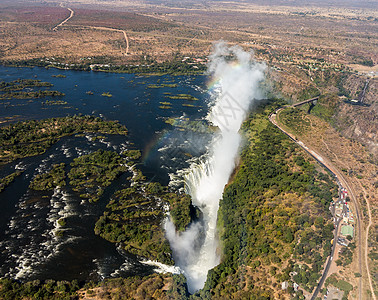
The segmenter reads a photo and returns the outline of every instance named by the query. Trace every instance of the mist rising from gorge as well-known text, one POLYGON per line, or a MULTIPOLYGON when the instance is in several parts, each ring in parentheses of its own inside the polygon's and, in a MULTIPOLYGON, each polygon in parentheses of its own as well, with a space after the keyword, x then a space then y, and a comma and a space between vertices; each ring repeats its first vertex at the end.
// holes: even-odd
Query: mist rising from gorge
POLYGON ((263 97, 259 84, 264 78, 265 64, 254 61, 252 53, 243 51, 239 46, 229 47, 223 42, 216 44, 210 58, 208 69, 212 99, 207 117, 208 121, 219 128, 208 148, 208 152, 196 162, 192 163, 189 168, 181 171, 185 184, 185 190, 192 198, 192 203, 202 211, 202 219, 191 224, 185 232, 177 233, 172 222, 168 218, 165 225, 166 234, 171 246, 176 263, 183 271, 187 279, 189 292, 193 293, 202 288, 206 280, 208 271, 220 263, 219 245, 216 232, 217 216, 220 201, 225 186, 228 182, 237 162, 239 148, 241 143, 241 138, 239 130, 248 113, 254 101, 263 97))

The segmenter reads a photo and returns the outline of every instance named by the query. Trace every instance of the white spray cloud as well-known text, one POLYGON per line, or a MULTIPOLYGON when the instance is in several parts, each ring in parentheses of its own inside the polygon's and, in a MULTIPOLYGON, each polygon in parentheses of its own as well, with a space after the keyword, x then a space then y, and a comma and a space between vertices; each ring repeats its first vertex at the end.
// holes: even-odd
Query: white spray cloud
POLYGON ((247 114, 252 103, 256 99, 261 99, 261 92, 258 85, 264 78, 265 65, 254 61, 252 54, 244 51, 238 46, 228 47, 223 41, 215 45, 213 53, 210 57, 209 69, 209 75, 217 81, 217 92, 207 117, 210 122, 219 127, 220 131, 211 144, 209 151, 200 163, 193 163, 184 173, 186 192, 191 195, 193 204, 200 208, 204 219, 193 224, 183 233, 177 233, 171 221, 167 220, 165 226, 167 238, 170 242, 176 263, 182 270, 187 279, 189 292, 193 293, 203 287, 206 280, 208 271, 220 263, 220 257, 217 251, 218 245, 216 234, 217 213, 224 188, 234 170, 241 140, 238 131, 247 114))

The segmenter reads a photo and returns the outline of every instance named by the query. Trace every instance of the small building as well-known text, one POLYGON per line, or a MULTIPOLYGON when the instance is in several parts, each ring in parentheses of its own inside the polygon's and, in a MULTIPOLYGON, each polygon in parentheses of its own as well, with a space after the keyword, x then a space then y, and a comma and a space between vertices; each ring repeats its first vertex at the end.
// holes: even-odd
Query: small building
POLYGON ((353 226, 349 225, 345 225, 341 227, 341 234, 345 236, 346 236, 350 235, 353 239, 354 235, 354 230, 353 226))
POLYGON ((282 282, 281 286, 282 290, 286 290, 288 287, 288 283, 289 282, 286 281, 282 282))

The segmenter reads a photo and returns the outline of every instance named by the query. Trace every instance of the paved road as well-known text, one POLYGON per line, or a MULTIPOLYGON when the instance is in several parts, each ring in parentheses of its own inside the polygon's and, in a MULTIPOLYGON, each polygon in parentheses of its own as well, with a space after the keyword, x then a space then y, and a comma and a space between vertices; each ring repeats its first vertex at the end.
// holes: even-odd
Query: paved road
MULTIPOLYGON (((328 259, 327 263, 320 280, 311 298, 311 300, 317 299, 316 298, 322 287, 327 277, 328 273, 329 270, 332 263, 336 248, 339 235, 339 229, 342 218, 342 217, 346 215, 347 209, 346 205, 344 203, 343 205, 343 209, 341 214, 338 218, 334 213, 334 218, 336 218, 334 237, 333 244, 330 257, 328 259)), ((343 203, 340 196, 340 191, 339 193, 339 198, 338 203, 343 203)), ((339 187, 339 191, 341 190, 342 186, 338 180, 337 179, 339 187)), ((332 175, 336 176, 335 174, 332 175)))
MULTIPOLYGON (((291 139, 300 146, 333 174, 341 185, 346 188, 349 194, 348 194, 352 200, 356 209, 356 219, 358 234, 357 233, 358 241, 358 249, 359 247, 358 255, 359 273, 362 274, 362 244, 359 206, 354 193, 350 186, 343 176, 333 166, 329 161, 327 161, 314 151, 309 148, 302 142, 298 140, 291 134, 278 125, 277 120, 276 121, 277 115, 285 108, 279 108, 276 112, 271 114, 269 117, 270 122, 273 124, 289 137, 291 139)), ((337 241, 336 239, 340 220, 338 220, 335 233, 335 238, 330 258, 329 258, 320 281, 311 299, 315 299, 320 290, 323 283, 327 276, 328 271, 333 259, 334 254, 337 241)), ((359 300, 362 300, 362 277, 359 277, 359 300)))

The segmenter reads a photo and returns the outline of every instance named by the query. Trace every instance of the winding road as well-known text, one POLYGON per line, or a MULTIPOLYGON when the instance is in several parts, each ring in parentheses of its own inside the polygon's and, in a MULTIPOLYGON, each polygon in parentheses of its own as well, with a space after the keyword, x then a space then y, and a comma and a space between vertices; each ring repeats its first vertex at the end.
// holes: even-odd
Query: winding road
POLYGON ((74 12, 71 8, 67 8, 70 12, 70 16, 65 19, 60 23, 57 25, 51 30, 56 31, 57 31, 58 27, 59 27, 63 25, 74 16, 74 12))
MULTIPOLYGON (((346 188, 351 199, 356 209, 356 221, 358 233, 357 235, 358 243, 358 259, 359 273, 363 275, 362 268, 362 248, 361 221, 359 205, 355 196, 355 193, 342 174, 333 165, 329 160, 321 156, 312 149, 307 146, 302 142, 296 139, 294 135, 290 133, 280 126, 277 121, 277 117, 284 108, 279 108, 273 113, 269 117, 270 122, 278 128, 297 144, 312 156, 320 163, 333 173, 342 186, 346 188)), ((336 246, 336 240, 340 222, 338 221, 336 224, 335 238, 333 246, 332 251, 317 287, 312 295, 311 299, 315 299, 317 296, 327 276, 330 266, 332 262, 336 246)), ((363 300, 362 295, 362 276, 359 279, 359 300, 363 300)), ((365 260, 367 265, 367 251, 365 251, 365 260)), ((369 275, 369 281, 371 288, 372 286, 369 275)), ((367 243, 368 234, 365 241, 367 243)))

